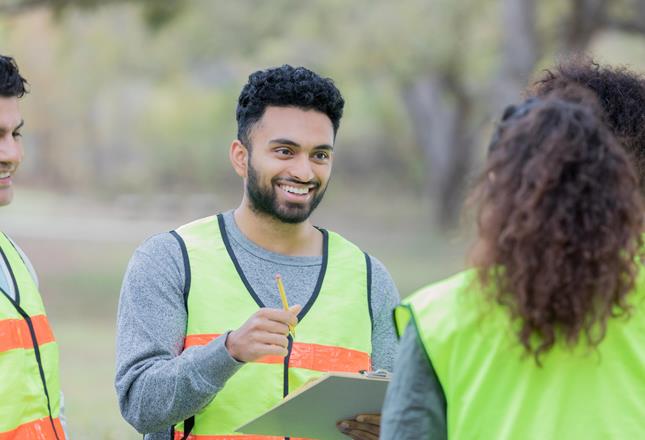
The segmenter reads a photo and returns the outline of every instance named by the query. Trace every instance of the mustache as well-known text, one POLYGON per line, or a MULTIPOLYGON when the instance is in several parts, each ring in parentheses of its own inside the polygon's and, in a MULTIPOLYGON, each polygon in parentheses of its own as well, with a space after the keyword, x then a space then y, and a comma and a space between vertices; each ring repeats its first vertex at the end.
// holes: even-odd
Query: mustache
POLYGON ((292 183, 298 185, 313 185, 315 189, 320 187, 320 181, 316 179, 307 181, 302 181, 297 179, 291 178, 276 178, 272 180, 274 184, 278 183, 289 184, 287 183, 292 183))

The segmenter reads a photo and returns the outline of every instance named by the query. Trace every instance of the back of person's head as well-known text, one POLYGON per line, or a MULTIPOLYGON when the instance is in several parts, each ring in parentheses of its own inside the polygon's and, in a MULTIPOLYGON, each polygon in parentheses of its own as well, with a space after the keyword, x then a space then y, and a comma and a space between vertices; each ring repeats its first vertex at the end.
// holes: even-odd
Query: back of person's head
POLYGON ((21 75, 18 69, 18 66, 13 58, 6 56, 0 55, 0 96, 7 98, 12 97, 21 98, 27 91, 26 87, 27 83, 25 79, 21 75))
POLYGON ((577 56, 563 61, 551 69, 547 70, 537 79, 528 92, 531 96, 544 96, 553 91, 567 89, 571 84, 583 86, 595 94, 604 112, 608 124, 617 138, 630 154, 635 162, 635 166, 639 175, 642 189, 645 193, 645 76, 632 71, 625 67, 602 66, 587 57, 577 56))
POLYGON ((295 107, 304 110, 315 110, 328 116, 333 126, 335 135, 339 127, 344 107, 344 100, 340 92, 336 87, 331 79, 322 77, 310 70, 303 67, 294 67, 287 65, 255 72, 250 75, 247 83, 243 88, 239 97, 236 115, 238 126, 238 138, 247 148, 251 147, 249 138, 254 124, 260 120, 268 106, 287 107, 295 107))
POLYGON ((557 91, 540 98, 532 98, 520 106, 507 109, 490 146, 486 167, 473 194, 473 200, 477 207, 478 239, 471 256, 485 288, 496 302, 508 308, 513 319, 522 323, 517 337, 528 353, 532 353, 538 362, 540 354, 549 351, 559 340, 573 346, 582 339, 595 347, 604 337, 607 320, 615 313, 629 312, 628 296, 641 263, 641 236, 644 212, 636 174, 627 154, 600 116, 602 112, 593 96, 584 90, 568 87, 565 100, 557 91))

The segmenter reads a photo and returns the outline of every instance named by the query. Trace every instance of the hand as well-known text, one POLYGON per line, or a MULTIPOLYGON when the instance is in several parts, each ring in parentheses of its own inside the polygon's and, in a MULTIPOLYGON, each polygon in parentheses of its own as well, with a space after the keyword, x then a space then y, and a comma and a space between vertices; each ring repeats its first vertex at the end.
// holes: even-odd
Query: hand
POLYGON ((285 357, 288 353, 288 341, 289 325, 295 326, 298 320, 297 315, 301 309, 301 305, 295 305, 287 311, 279 309, 262 308, 254 314, 238 329, 229 333, 225 345, 230 355, 235 359, 242 362, 252 362, 264 356, 271 355, 285 357))
POLYGON ((338 429, 344 434, 355 440, 378 440, 380 432, 381 414, 362 414, 357 416, 353 419, 342 420, 337 423, 338 429))

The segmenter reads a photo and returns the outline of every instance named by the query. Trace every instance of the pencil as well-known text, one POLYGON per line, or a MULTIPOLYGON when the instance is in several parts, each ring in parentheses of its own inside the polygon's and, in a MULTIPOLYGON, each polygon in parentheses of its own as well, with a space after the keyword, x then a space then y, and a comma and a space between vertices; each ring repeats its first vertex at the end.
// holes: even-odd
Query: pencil
MULTIPOLYGON (((284 310, 287 311, 289 310, 289 306, 288 302, 280 274, 276 274, 275 279, 276 277, 276 281, 284 310)), ((295 327, 291 325, 289 325, 289 329, 291 334, 295 339, 295 327)))

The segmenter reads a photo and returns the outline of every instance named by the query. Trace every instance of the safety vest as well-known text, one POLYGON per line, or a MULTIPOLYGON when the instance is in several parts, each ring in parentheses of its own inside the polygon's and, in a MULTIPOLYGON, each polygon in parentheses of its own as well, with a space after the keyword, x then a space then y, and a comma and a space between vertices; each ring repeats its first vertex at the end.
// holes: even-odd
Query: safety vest
MULTIPOLYGON (((336 234, 321 229, 324 239, 322 267, 314 293, 299 315, 295 342, 289 337, 288 356, 269 356, 244 365, 226 384, 209 404, 191 418, 176 426, 174 438, 178 440, 184 438, 186 432, 190 433, 189 439, 199 440, 230 439, 275 439, 276 437, 235 435, 234 430, 267 410, 306 382, 327 372, 356 372, 370 369, 371 337, 372 324, 369 298, 371 271, 369 257, 354 245, 336 234)), ((175 233, 183 246, 190 274, 187 289, 188 322, 184 349, 209 343, 215 338, 239 327, 263 305, 244 275, 231 249, 225 230, 223 216, 201 219, 181 227, 175 233)))
POLYGON ((582 342, 572 349, 559 342, 540 358, 543 367, 537 366, 533 356, 525 354, 516 336, 517 324, 512 323, 507 309, 487 300, 481 292, 475 270, 470 270, 425 288, 409 297, 394 313, 397 329, 401 335, 411 318, 419 332, 421 341, 446 396, 448 438, 453 439, 558 439, 576 440, 611 439, 645 439, 645 271, 640 271, 637 288, 627 299, 633 307, 631 317, 618 317, 609 319, 604 339, 595 349, 582 342))
POLYGON ((0 233, 0 253, 10 273, 15 292, 15 300, 0 288, 0 440, 64 440, 65 436, 59 418, 59 408, 60 392, 58 366, 58 348, 51 330, 38 289, 20 255, 11 242, 4 234, 0 233))

